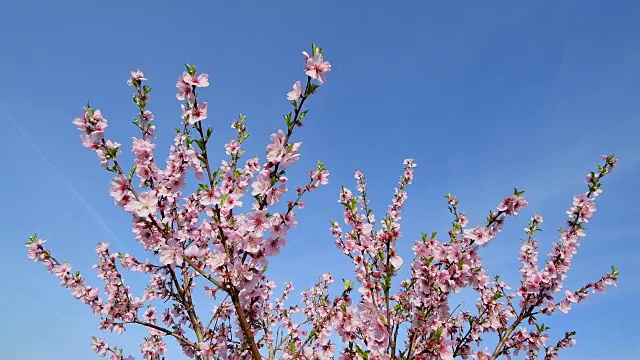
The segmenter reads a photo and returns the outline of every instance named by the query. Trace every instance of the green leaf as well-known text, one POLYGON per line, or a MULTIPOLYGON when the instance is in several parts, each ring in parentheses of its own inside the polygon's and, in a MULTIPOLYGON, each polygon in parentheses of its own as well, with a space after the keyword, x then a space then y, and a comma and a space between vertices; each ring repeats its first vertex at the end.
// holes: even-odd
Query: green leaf
POLYGON ((343 278, 342 280, 344 285, 346 291, 347 290, 352 289, 354 282, 343 278))
POLYGON ((290 113, 286 114, 288 115, 283 115, 283 117, 285 121, 287 126, 289 127, 291 124, 291 120, 292 114, 290 113))
POLYGON ((196 66, 194 65, 185 64, 187 71, 191 76, 195 76, 196 70, 196 66))
POLYGON ((615 277, 619 275, 619 273, 618 269, 614 266, 612 266, 612 269, 611 276, 615 277))
POLYGON ((37 242, 37 234, 34 233, 34 234, 29 237, 29 241, 24 244, 32 244, 37 242))
POLYGON ((321 47, 318 46, 314 43, 312 43, 312 54, 313 56, 317 55, 324 54, 324 53, 321 47))
POLYGON ((301 112, 298 117, 298 121, 301 122, 307 114, 308 112, 308 110, 305 110, 301 112))
POLYGON ((199 193, 202 191, 208 191, 208 185, 201 183, 199 185, 196 193, 198 194, 199 193))
POLYGON ((443 328, 441 327, 437 329, 434 333, 435 338, 438 340, 439 340, 442 334, 443 330, 443 328))
POLYGON ((359 345, 356 344, 356 352, 358 353, 360 357, 364 359, 368 359, 369 350, 364 351, 364 350, 361 349, 359 345))

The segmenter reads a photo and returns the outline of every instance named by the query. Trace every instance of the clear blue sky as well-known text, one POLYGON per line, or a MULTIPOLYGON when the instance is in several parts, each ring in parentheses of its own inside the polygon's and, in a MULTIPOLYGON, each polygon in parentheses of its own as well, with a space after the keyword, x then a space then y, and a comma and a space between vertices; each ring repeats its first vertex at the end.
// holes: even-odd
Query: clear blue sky
MULTIPOLYGON (((361 168, 368 178, 375 208, 383 212, 391 196, 405 157, 414 157, 419 165, 404 216, 403 255, 421 232, 445 232, 450 221, 442 195, 454 192, 475 225, 515 186, 525 190, 530 205, 483 254, 488 269, 517 285, 517 253, 526 217, 539 210, 546 219, 542 239, 544 254, 564 219, 573 194, 584 190, 584 175, 596 166, 602 153, 616 152, 621 166, 606 181, 602 198, 566 285, 572 290, 602 275, 615 263, 622 273, 619 287, 593 297, 548 324, 558 331, 577 329, 578 346, 565 354, 565 359, 628 359, 640 353, 637 338, 640 254, 637 205, 640 199, 640 104, 640 3, 632 1, 579 1, 459 2, 452 4, 424 1, 267 1, 263 2, 149 1, 150 8, 131 1, 62 1, 4 0, 0 6, 0 99, 1 147, 4 153, 0 186, 3 200, 0 269, 4 275, 0 301, 4 321, 0 331, 0 359, 92 359, 89 335, 99 335, 96 318, 39 265, 28 261, 23 243, 36 231, 59 258, 71 261, 95 285, 101 286, 92 269, 95 243, 109 240, 117 250, 140 253, 131 233, 129 216, 113 205, 108 193, 110 174, 101 169, 95 155, 81 147, 78 132, 71 123, 87 100, 104 111, 110 125, 108 136, 129 148, 134 129, 130 122, 135 113, 125 81, 130 70, 142 68, 153 86, 151 109, 155 112, 160 142, 159 159, 164 156, 179 114, 174 85, 186 61, 211 74, 212 87, 203 92, 210 104, 210 123, 216 130, 213 152, 222 155, 221 145, 231 136, 229 124, 240 111, 249 116, 250 153, 261 154, 270 133, 282 126, 281 115, 290 109, 284 95, 295 80, 303 79, 301 53, 314 41, 322 45, 334 67, 319 95, 311 101, 307 124, 296 136, 303 144, 303 159, 295 168, 303 177, 319 158, 331 171, 331 184, 310 196, 282 256, 275 259, 270 270, 278 282, 293 274, 297 292, 328 269, 338 278, 350 275, 350 263, 334 248, 327 221, 342 218, 337 199, 340 184, 352 186, 354 169, 361 168)), ((138 341, 126 335, 114 342, 139 358, 138 341)), ((169 339, 170 359, 178 359, 175 343, 169 339)))

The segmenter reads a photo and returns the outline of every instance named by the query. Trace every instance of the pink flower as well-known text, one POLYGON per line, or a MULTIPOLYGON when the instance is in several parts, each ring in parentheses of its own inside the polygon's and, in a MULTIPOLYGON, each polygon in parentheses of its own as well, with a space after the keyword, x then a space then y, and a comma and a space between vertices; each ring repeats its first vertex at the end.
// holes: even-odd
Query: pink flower
POLYGON ((286 192, 288 188, 283 184, 278 185, 280 186, 269 188, 266 192, 266 196, 267 204, 270 206, 280 201, 282 194, 286 192))
POLYGON ((201 258, 206 254, 206 250, 201 248, 196 245, 192 245, 184 251, 184 256, 195 258, 201 258))
POLYGON ((440 359, 443 360, 450 360, 454 359, 454 352, 452 347, 455 343, 453 341, 449 340, 442 340, 439 345, 438 350, 438 354, 440 359))
POLYGON ((271 187, 270 178, 270 174, 269 170, 263 170, 258 174, 256 181, 252 183, 253 190, 251 194, 254 196, 261 195, 265 195, 271 187))
POLYGON ((104 357, 109 349, 109 345, 102 338, 98 339, 94 338, 91 346, 92 348, 99 356, 104 357))
POLYGON ((523 207, 528 205, 527 201, 523 198, 519 196, 513 196, 505 197, 501 203, 497 206, 497 210, 502 212, 506 212, 507 215, 517 215, 519 210, 523 207))
POLYGON ((475 360, 490 360, 491 358, 491 354, 485 349, 473 355, 472 358, 475 360))
POLYGON ((214 358, 216 354, 214 350, 215 350, 215 348, 211 346, 211 344, 207 342, 200 342, 199 345, 200 350, 198 353, 198 355, 205 359, 214 358))
POLYGON ((100 256, 106 255, 108 251, 109 247, 109 244, 107 243, 99 243, 96 247, 96 254, 100 256))
POLYGON ((489 230, 485 227, 477 227, 470 229, 464 230, 464 237, 469 239, 473 241, 478 245, 483 245, 487 243, 492 238, 489 230))
POLYGON ((97 149, 96 152, 100 161, 102 166, 106 168, 108 164, 109 160, 113 158, 108 150, 116 149, 116 156, 121 154, 120 148, 121 144, 114 142, 110 140, 106 140, 105 144, 103 144, 103 147, 97 149))
POLYGON ((267 160, 275 164, 279 163, 286 152, 284 146, 285 136, 284 131, 280 130, 275 134, 271 134, 270 137, 273 143, 269 144, 267 147, 267 160))
POLYGON ((184 83, 190 85, 198 87, 208 87, 209 85, 209 75, 205 73, 201 74, 196 77, 194 77, 189 74, 185 72, 181 78, 184 83))
POLYGON ((288 92, 287 95, 287 99, 291 101, 297 100, 302 94, 301 82, 300 81, 296 81, 293 86, 293 87, 292 91, 288 92))
POLYGON ((465 227, 468 223, 468 219, 466 215, 467 214, 461 213, 459 216, 459 222, 460 226, 465 227))
POLYGON ((256 236, 261 237, 264 233, 265 230, 269 228, 270 224, 270 220, 266 216, 266 211, 262 210, 257 210, 250 213, 247 217, 248 223, 247 230, 251 232, 256 236))
POLYGON ((183 101, 188 99, 191 100, 194 98, 193 90, 192 86, 188 84, 183 81, 183 77, 182 77, 177 81, 176 86, 177 90, 178 88, 178 93, 176 96, 177 99, 183 101))
POLYGON ((151 323, 155 323, 157 319, 156 314, 156 309, 152 307, 150 307, 144 312, 143 316, 144 320, 151 323))
POLYGON ((409 158, 404 160, 403 163, 405 165, 409 168, 414 168, 418 165, 414 162, 414 159, 409 158))
POLYGON ((85 112, 83 117, 79 117, 74 119, 73 122, 77 129, 83 132, 88 131, 86 130, 90 127, 88 114, 89 113, 85 112))
POLYGON ((395 268, 393 269, 399 269, 403 263, 403 260, 401 256, 395 255, 396 256, 391 256, 389 260, 390 264, 395 268))
POLYGON ((319 185, 323 185, 328 184, 329 180, 328 179, 329 174, 330 174, 328 170, 325 169, 321 171, 314 170, 312 171, 310 176, 311 178, 311 182, 310 186, 313 187, 318 187, 319 185))
POLYGON ((200 102, 194 107, 188 110, 185 110, 183 115, 187 118, 188 122, 193 125, 198 122, 207 118, 207 114, 208 104, 207 102, 200 102))
POLYGON ((201 195, 200 204, 207 206, 213 204, 217 204, 221 201, 221 196, 219 188, 215 187, 215 188, 205 191, 201 192, 201 195))
POLYGON ((117 201, 121 199, 125 194, 127 192, 129 183, 128 179, 124 176, 116 176, 111 182, 112 186, 109 192, 112 197, 117 201))
POLYGON ((144 76, 143 72, 139 70, 135 70, 137 71, 131 71, 131 75, 130 79, 127 80, 127 84, 131 86, 135 84, 135 83, 139 83, 140 81, 147 80, 144 76))
POLYGON ((80 136, 82 140, 82 144, 83 146, 93 150, 97 150, 99 148, 102 137, 97 135, 102 135, 95 132, 91 133, 93 134, 81 134, 80 136))
POLYGON ((313 79, 317 80, 320 84, 324 84, 325 80, 325 74, 332 70, 331 64, 323 59, 323 54, 317 54, 312 57, 305 52, 302 53, 306 56, 306 61, 304 69, 306 74, 313 79))
POLYGON ((180 265, 183 261, 183 249, 174 239, 168 240, 166 245, 162 245, 159 250, 160 252, 160 260, 162 264, 169 265, 180 265))
POLYGON ((249 234, 243 238, 243 244, 242 249, 247 252, 255 254, 256 253, 260 250, 262 243, 263 245, 264 240, 262 237, 254 236, 256 235, 249 233, 251 234, 249 234))
POLYGON ((564 300, 559 303, 558 307, 564 314, 568 313, 571 308, 570 303, 568 300, 564 300))
POLYGON ((142 159, 146 159, 152 156, 152 153, 156 145, 151 142, 152 141, 141 139, 133 138, 132 149, 133 153, 135 154, 137 158, 142 159))
POLYGON ((146 121, 152 121, 154 119, 154 115, 151 111, 147 110, 144 110, 143 115, 143 119, 146 121))
POLYGON ((156 213, 158 207, 157 202, 157 198, 153 191, 150 191, 139 194, 138 199, 130 202, 124 207, 126 211, 134 213, 140 217, 146 217, 152 215, 156 213))
POLYGON ((240 149, 240 144, 237 140, 233 139, 232 139, 229 143, 225 145, 226 154, 229 155, 236 155, 240 149))
POLYGON ((216 250, 210 255, 206 261, 206 263, 210 268, 214 270, 222 266, 226 263, 227 259, 227 257, 223 250, 217 249, 219 250, 216 250))

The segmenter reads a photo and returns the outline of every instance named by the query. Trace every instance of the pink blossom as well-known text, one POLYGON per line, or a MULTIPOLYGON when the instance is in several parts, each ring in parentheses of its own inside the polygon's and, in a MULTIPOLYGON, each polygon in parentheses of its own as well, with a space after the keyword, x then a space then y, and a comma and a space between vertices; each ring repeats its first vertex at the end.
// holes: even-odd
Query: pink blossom
POLYGON ((513 196, 505 197, 503 201, 498 205, 497 210, 502 212, 506 212, 509 215, 517 215, 519 210, 523 207, 528 205, 527 201, 523 198, 519 196, 513 196))
POLYGON ((291 101, 292 101, 296 100, 300 98, 302 94, 301 82, 300 81, 296 81, 293 86, 293 90, 287 93, 287 99, 291 101))
POLYGON ((184 256, 194 258, 201 258, 206 254, 206 250, 201 248, 196 245, 190 245, 184 252, 184 256))
POLYGON ((571 308, 570 303, 568 300, 564 300, 560 302, 558 307, 564 314, 568 313, 571 308))
POLYGON ((168 265, 180 265, 183 261, 183 249, 174 239, 169 239, 166 244, 161 246, 159 250, 160 252, 160 260, 163 264, 168 265))
POLYGON ((255 182, 252 183, 253 190, 251 194, 254 196, 261 195, 265 195, 271 187, 270 178, 270 172, 267 170, 262 170, 259 174, 255 182))
POLYGON ((154 114, 149 110, 144 110, 143 113, 143 117, 144 121, 152 121, 154 118, 154 114))
POLYGON ((183 115, 187 120, 189 124, 194 124, 207 118, 207 112, 208 102, 201 102, 195 106, 187 110, 187 109, 183 107, 183 115))
POLYGON ((157 212, 158 206, 157 202, 158 202, 157 198, 153 191, 149 191, 139 194, 138 198, 128 203, 124 207, 126 211, 134 213, 138 216, 143 218, 154 214, 157 212))
POLYGON ((240 148, 240 143, 236 140, 234 139, 225 145, 226 154, 229 155, 236 155, 238 152, 240 148))
POLYGON ((267 146, 267 160, 275 164, 279 163, 286 151, 284 146, 285 142, 285 136, 284 131, 280 130, 275 134, 271 134, 271 139, 273 143, 267 146))
POLYGON ((183 81, 183 77, 182 77, 177 81, 176 86, 177 90, 178 88, 178 92, 175 97, 179 100, 183 101, 188 100, 192 100, 194 97, 193 89, 192 85, 189 84, 183 81))
POLYGON ((208 87, 209 85, 209 75, 205 73, 198 75, 194 77, 189 74, 185 72, 182 77, 181 80, 186 84, 198 87, 208 87))
POLYGON ((306 61, 304 70, 307 75, 313 79, 317 80, 320 84, 324 84, 325 80, 325 75, 332 70, 331 64, 323 59, 323 54, 317 54, 313 56, 310 56, 305 52, 306 61))
POLYGON ((215 354, 215 347, 210 345, 212 344, 208 343, 201 343, 199 344, 200 350, 198 353, 199 356, 203 357, 203 359, 207 359, 214 358, 215 354))
POLYGON ((284 194, 287 190, 287 189, 286 185, 282 184, 279 185, 274 187, 269 188, 266 192, 266 196, 267 204, 270 206, 280 201, 282 194, 284 194))
POLYGON ((83 146, 91 149, 96 150, 99 148, 100 144, 100 140, 102 140, 102 138, 99 133, 95 132, 91 133, 93 134, 81 134, 80 136, 82 140, 82 144, 83 146))
POLYGON ((454 354, 453 347, 451 347, 455 344, 453 341, 449 340, 442 340, 438 348, 438 354, 440 359, 443 360, 453 360, 454 358, 454 354))
POLYGON ((330 174, 328 170, 325 169, 320 171, 314 170, 311 173, 311 182, 310 186, 315 187, 322 185, 328 184, 329 180, 328 179, 329 174, 330 174))
POLYGON ((250 253, 256 253, 260 250, 264 240, 262 237, 254 236, 251 233, 243 238, 243 244, 242 249, 247 252, 250 253))
POLYGON ((201 194, 200 203, 205 206, 208 206, 214 204, 219 204, 219 203, 221 199, 221 194, 219 188, 218 189, 217 187, 212 189, 204 191, 201 194))
POLYGON ((144 77, 144 73, 143 72, 139 70, 134 70, 136 71, 131 71, 131 77, 127 80, 127 84, 131 86, 131 85, 135 85, 134 84, 144 80, 148 80, 144 77))
POLYGON ((327 283, 332 283, 334 281, 332 275, 329 273, 324 273, 322 276, 323 281, 325 281, 327 283))
POLYGON ((93 342, 91 346, 92 348, 99 356, 104 357, 109 349, 109 345, 102 338, 98 339, 94 338, 93 342))
POLYGON ((475 242, 475 244, 479 245, 483 245, 487 243, 492 238, 489 231, 486 227, 479 227, 475 228, 464 230, 464 236, 470 240, 475 242))
POLYGON ((152 156, 152 153, 155 148, 155 144, 148 140, 142 139, 133 138, 133 142, 132 149, 133 153, 140 159, 146 159, 152 156))
POLYGON ((468 223, 468 219, 466 215, 467 214, 461 213, 459 216, 459 223, 461 227, 466 227, 468 223))
POLYGON ((403 263, 403 258, 397 255, 396 255, 391 257, 390 257, 389 261, 392 266, 396 269, 399 269, 403 263))

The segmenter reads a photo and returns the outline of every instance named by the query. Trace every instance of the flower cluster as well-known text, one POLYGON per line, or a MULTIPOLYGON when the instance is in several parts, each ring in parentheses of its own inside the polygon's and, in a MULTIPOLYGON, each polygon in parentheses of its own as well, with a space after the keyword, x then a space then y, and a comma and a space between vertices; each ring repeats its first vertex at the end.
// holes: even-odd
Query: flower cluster
MULTIPOLYGON (((446 237, 425 234, 412 244, 413 258, 410 262, 400 256, 401 219, 416 165, 413 159, 405 159, 401 178, 386 212, 378 221, 369 204, 365 174, 355 171, 355 191, 342 187, 337 200, 343 208, 343 224, 332 220, 330 229, 337 247, 354 265, 355 279, 343 279, 343 289, 332 296, 333 276, 327 272, 292 305, 293 284, 286 282, 280 296, 275 298, 276 283, 269 278, 268 265, 286 245, 288 232, 297 225, 296 212, 304 207, 303 196, 327 183, 330 173, 321 161, 309 173, 308 182, 291 187, 287 173, 300 158, 301 143, 292 141, 295 129, 302 126, 308 111, 303 105, 325 83, 332 68, 320 47, 313 45, 310 53, 303 52, 306 81, 295 81, 286 96, 293 109, 283 116, 285 125, 270 136, 264 159, 244 157, 243 145, 250 135, 243 114, 230 125, 236 134, 223 146, 227 157, 215 166, 206 149, 214 130, 202 124, 208 115, 208 103, 200 100, 200 92, 209 86, 209 77, 190 64, 176 82, 177 100, 181 101, 182 118, 165 164, 156 162, 154 114, 149 109, 151 89, 142 70, 134 70, 126 83, 135 89, 132 99, 138 110, 134 123, 141 135, 132 139, 133 167, 126 172, 119 159, 121 145, 104 137, 108 123, 101 111, 88 105, 74 123, 81 132, 82 145, 96 153, 102 166, 114 174, 109 192, 116 205, 130 214, 136 242, 153 257, 142 262, 129 254, 110 251, 108 243, 97 244, 97 276, 104 283, 102 294, 66 263, 61 263, 43 246, 44 241, 33 235, 27 244, 29 259, 43 263, 72 294, 100 317, 100 329, 121 334, 133 325, 146 327, 147 335, 139 346, 143 359, 163 359, 172 337, 187 357, 197 359, 357 359, 380 360, 403 359, 491 359, 523 353, 529 358, 556 358, 559 350, 573 345, 575 332, 568 332, 553 345, 547 345, 551 337, 537 315, 554 315, 556 308, 565 313, 593 292, 602 292, 617 281, 617 269, 575 291, 563 290, 563 282, 585 232, 584 226, 594 215, 604 176, 617 165, 613 155, 606 156, 598 171, 587 175, 588 192, 574 196, 567 224, 542 267, 539 263, 537 234, 544 219, 537 213, 529 221, 518 257, 521 262, 521 284, 514 289, 484 269, 479 249, 495 239, 508 219, 517 216, 528 204, 520 190, 504 198, 481 224, 472 227, 456 196, 445 196, 454 221, 446 237), (451 308, 451 296, 467 288, 477 292, 477 314, 451 308), (141 294, 135 297, 123 277, 124 270, 146 274, 150 282, 141 294), (195 191, 186 191, 186 178, 192 171, 199 183, 195 191), (197 288, 209 296, 210 305, 195 302, 197 288), (489 350, 483 339, 494 333, 498 343, 489 350), (409 279, 397 280, 403 265, 411 271, 409 279)), ((100 356, 120 360, 134 359, 95 336, 91 348, 100 356)))

